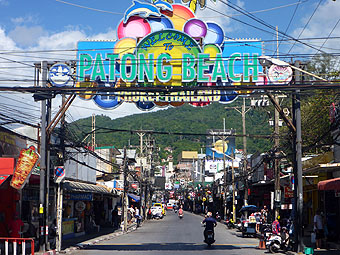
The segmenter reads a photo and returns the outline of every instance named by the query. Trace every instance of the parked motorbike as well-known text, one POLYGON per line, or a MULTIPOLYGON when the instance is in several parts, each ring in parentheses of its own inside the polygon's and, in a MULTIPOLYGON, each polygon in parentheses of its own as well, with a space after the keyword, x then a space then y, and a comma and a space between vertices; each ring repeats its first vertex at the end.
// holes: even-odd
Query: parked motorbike
POLYGON ((235 226, 232 219, 228 219, 227 221, 226 219, 226 224, 229 230, 230 229, 235 228, 235 226))
POLYGON ((283 229, 281 233, 279 234, 271 234, 266 241, 266 247, 267 247, 269 252, 274 253, 280 252, 278 251, 281 250, 284 252, 286 252, 287 251, 289 247, 289 243, 290 239, 289 240, 289 235, 286 229, 283 229))

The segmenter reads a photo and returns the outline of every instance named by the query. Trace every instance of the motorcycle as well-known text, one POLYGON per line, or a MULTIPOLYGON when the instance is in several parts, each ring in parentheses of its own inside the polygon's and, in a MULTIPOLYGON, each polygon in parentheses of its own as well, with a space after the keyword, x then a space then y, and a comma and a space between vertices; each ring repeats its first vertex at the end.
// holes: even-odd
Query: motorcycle
POLYGON ((221 217, 217 212, 215 217, 216 221, 220 222, 221 221, 221 217))
POLYGON ((228 219, 227 221, 226 219, 226 224, 229 230, 230 229, 235 228, 235 226, 232 219, 228 219))
POLYGON ((212 230, 207 230, 206 235, 204 242, 207 243, 208 247, 209 247, 215 242, 214 237, 214 231, 212 230))
POLYGON ((178 216, 181 220, 183 217, 183 212, 182 214, 178 214, 178 216))
POLYGON ((289 249, 290 241, 289 235, 285 229, 283 229, 282 233, 278 234, 271 234, 266 241, 266 247, 267 247, 269 252, 274 253, 276 253, 280 251, 278 250, 282 250, 285 252, 289 249))

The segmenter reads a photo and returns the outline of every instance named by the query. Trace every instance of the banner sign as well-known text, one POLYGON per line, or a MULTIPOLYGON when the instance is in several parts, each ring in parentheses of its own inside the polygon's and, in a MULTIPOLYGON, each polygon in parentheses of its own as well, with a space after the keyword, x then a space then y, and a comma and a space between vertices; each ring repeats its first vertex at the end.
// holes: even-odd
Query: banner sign
POLYGON ((224 130, 211 130, 207 132, 211 135, 207 136, 206 155, 209 157, 219 159, 223 159, 223 154, 227 155, 227 160, 230 160, 230 156, 231 156, 233 151, 235 151, 235 136, 233 136, 234 131, 232 130, 222 131, 224 130), (223 135, 224 137, 224 146, 223 143, 223 135))
POLYGON ((40 157, 40 155, 36 152, 36 148, 33 146, 31 146, 27 149, 25 149, 21 150, 14 172, 13 177, 10 184, 12 187, 19 190, 23 188, 25 184, 28 180, 33 168, 35 168, 36 165, 40 157))
POLYGON ((141 109, 147 110, 157 106, 177 106, 188 103, 194 106, 206 106, 213 102, 228 103, 237 98, 238 92, 223 90, 214 90, 213 86, 224 86, 250 84, 262 84, 267 81, 257 58, 262 54, 262 42, 257 40, 225 40, 225 35, 221 26, 213 22, 207 22, 197 18, 189 7, 181 4, 172 4, 159 0, 151 4, 134 1, 125 14, 117 29, 117 41, 78 41, 77 61, 77 80, 76 87, 88 88, 93 87, 148 87, 155 86, 183 87, 183 91, 168 94, 144 92, 101 92, 95 93, 90 91, 78 93, 83 100, 93 100, 99 106, 106 109, 115 108, 123 102, 133 102, 141 109), (211 85, 212 89, 195 91, 185 91, 184 87, 198 87, 211 85))

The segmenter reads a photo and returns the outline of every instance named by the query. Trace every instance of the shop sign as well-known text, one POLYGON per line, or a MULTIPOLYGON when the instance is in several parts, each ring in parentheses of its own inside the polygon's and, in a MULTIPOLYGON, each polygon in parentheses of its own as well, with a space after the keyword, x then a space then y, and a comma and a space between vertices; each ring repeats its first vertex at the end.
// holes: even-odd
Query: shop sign
POLYGON ((62 224, 62 234, 65 235, 72 233, 74 233, 74 220, 70 220, 66 221, 63 221, 62 224))
POLYGON ((79 212, 81 212, 85 210, 86 206, 86 204, 82 201, 77 201, 75 204, 75 209, 79 212))
POLYGON ((79 201, 77 200, 86 201, 92 201, 93 199, 93 194, 91 193, 71 193, 65 198, 68 200, 72 200, 79 201))
POLYGON ((23 188, 25 184, 28 180, 33 168, 35 167, 40 157, 40 155, 36 152, 36 148, 34 146, 30 146, 29 148, 21 150, 14 172, 13 177, 10 184, 12 187, 19 190, 23 188))
POLYGON ((284 188, 284 198, 290 198, 294 197, 294 192, 290 187, 286 186, 284 188))
POLYGON ((72 73, 71 68, 67 65, 63 63, 57 63, 52 66, 49 71, 49 80, 52 85, 57 87, 72 86, 73 86, 72 73))
POLYGON ((258 57, 262 54, 262 42, 258 40, 235 40, 225 41, 224 32, 221 26, 217 23, 204 21, 196 16, 189 7, 179 4, 172 4, 161 1, 150 4, 133 1, 133 5, 129 7, 117 29, 118 41, 82 41, 78 42, 77 58, 78 62, 76 87, 82 88, 97 87, 148 87, 157 86, 186 87, 209 86, 213 89, 193 91, 182 91, 170 93, 128 92, 124 91, 112 93, 102 92, 83 91, 78 94, 82 99, 92 100, 99 106, 106 109, 118 107, 122 102, 134 102, 139 109, 148 110, 156 106, 177 106, 188 103, 194 106, 206 106, 213 102, 228 103, 237 98, 238 93, 233 91, 214 90, 213 86, 248 85, 263 85, 265 80, 258 57))

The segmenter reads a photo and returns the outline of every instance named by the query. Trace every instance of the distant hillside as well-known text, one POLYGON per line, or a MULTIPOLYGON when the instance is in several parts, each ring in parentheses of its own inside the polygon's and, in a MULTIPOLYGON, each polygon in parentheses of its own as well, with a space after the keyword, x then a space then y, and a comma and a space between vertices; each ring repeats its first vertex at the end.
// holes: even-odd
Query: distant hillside
MULTIPOLYGON (((231 104, 225 105, 217 103, 201 108, 197 108, 187 105, 172 108, 155 112, 147 112, 143 114, 138 114, 113 120, 106 116, 100 115, 96 115, 96 129, 101 128, 127 130, 149 130, 182 133, 186 133, 205 134, 207 129, 223 129, 223 118, 226 118, 226 129, 235 129, 237 134, 242 134, 242 122, 241 115, 235 109, 225 109, 225 107, 240 106, 241 99, 231 104)), ((176 159, 179 152, 183 150, 195 150, 199 151, 205 148, 205 136, 164 135, 154 134, 153 136, 156 140, 156 144, 162 149, 170 145, 174 150, 174 158, 176 159)), ((96 144, 111 144, 121 148, 129 144, 134 145, 139 145, 139 139, 137 135, 129 132, 111 132, 108 130, 100 130, 96 132, 96 144)), ((271 128, 269 127, 267 114, 264 112, 269 109, 252 109, 246 115, 246 126, 248 134, 271 134, 271 128)), ((87 118, 81 119, 70 124, 69 126, 77 135, 77 139, 81 140, 84 139, 84 133, 91 132, 91 117, 87 118)), ((272 142, 267 139, 261 139, 247 138, 247 145, 248 153, 261 152, 267 150, 272 146, 272 142)), ((242 138, 238 137, 236 140, 236 148, 242 149, 242 138)), ((161 155, 165 156, 162 150, 161 155)))

